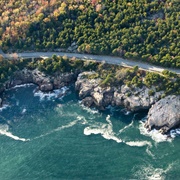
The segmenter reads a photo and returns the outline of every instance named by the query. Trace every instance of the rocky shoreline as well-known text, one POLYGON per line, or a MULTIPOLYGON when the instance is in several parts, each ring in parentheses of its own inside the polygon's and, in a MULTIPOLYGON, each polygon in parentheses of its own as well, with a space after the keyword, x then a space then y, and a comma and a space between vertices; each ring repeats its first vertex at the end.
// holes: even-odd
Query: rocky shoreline
MULTIPOLYGON (((118 87, 102 87, 100 83, 101 79, 98 78, 94 79, 88 78, 88 76, 96 72, 68 73, 58 73, 51 76, 43 73, 36 69, 32 70, 23 69, 22 71, 17 71, 11 79, 4 84, 4 88, 0 89, 0 94, 6 89, 19 85, 28 83, 32 83, 37 85, 39 90, 46 92, 61 88, 75 83, 75 89, 78 93, 83 105, 90 107, 95 107, 101 110, 105 110, 109 105, 117 107, 125 107, 129 111, 135 112, 142 110, 149 110, 148 119, 145 126, 149 131, 153 128, 159 129, 162 134, 169 132, 173 128, 180 126, 180 96, 168 96, 162 99, 161 98, 164 93, 164 91, 156 92, 154 87, 149 88, 145 86, 140 88, 136 87, 129 87, 125 85, 122 85, 118 87), (151 91, 155 92, 152 94, 148 93, 151 91)), ((2 100, 0 97, 0 105, 2 105, 2 100)))

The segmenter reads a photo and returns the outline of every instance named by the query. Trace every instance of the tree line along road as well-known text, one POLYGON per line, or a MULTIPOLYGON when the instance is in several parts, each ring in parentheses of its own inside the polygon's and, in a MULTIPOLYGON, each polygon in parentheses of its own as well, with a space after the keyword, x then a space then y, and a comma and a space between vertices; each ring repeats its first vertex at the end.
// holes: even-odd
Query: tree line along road
MULTIPOLYGON (((76 53, 58 52, 24 52, 22 53, 17 53, 16 55, 20 58, 40 58, 38 57, 45 58, 52 57, 52 55, 62 56, 66 56, 69 58, 75 57, 79 59, 86 60, 94 60, 100 62, 105 62, 110 64, 114 64, 126 67, 132 67, 137 66, 141 69, 146 70, 144 71, 161 72, 164 70, 167 70, 180 74, 180 69, 166 68, 158 66, 154 66, 154 65, 138 61, 134 61, 118 57, 101 55, 82 54, 76 53)), ((4 57, 8 58, 12 58, 13 56, 13 54, 3 54, 0 52, 4 57)))

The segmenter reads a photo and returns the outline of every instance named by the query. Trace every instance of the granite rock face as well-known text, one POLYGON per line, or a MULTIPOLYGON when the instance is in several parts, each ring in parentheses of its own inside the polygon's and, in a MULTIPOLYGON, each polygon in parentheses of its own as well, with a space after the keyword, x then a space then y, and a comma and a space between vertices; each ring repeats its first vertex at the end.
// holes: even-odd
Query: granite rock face
POLYGON ((153 105, 150 109, 148 115, 148 119, 145 125, 145 127, 149 130, 151 130, 153 128, 159 129, 161 133, 166 133, 171 129, 180 126, 180 96, 170 95, 172 96, 168 96, 162 99, 153 105))
POLYGON ((12 79, 8 82, 6 84, 6 88, 10 88, 15 86, 18 85, 29 83, 33 83, 39 86, 39 89, 42 91, 51 91, 54 89, 62 88, 63 87, 68 85, 73 82, 75 82, 77 75, 76 75, 73 73, 68 73, 56 74, 52 76, 46 75, 42 72, 36 69, 34 70, 30 70, 24 69, 21 71, 17 71, 14 75, 12 79))
POLYGON ((110 105, 115 106, 123 106, 128 110, 132 111, 136 111, 144 109, 149 109, 152 105, 153 104, 158 101, 163 93, 163 91, 159 92, 156 92, 154 88, 150 89, 148 88, 144 86, 141 88, 135 87, 131 88, 125 85, 122 85, 118 87, 100 87, 101 79, 88 79, 88 75, 91 75, 96 72, 84 72, 80 74, 79 75, 75 84, 75 87, 79 94, 80 99, 82 99, 83 104, 93 105, 103 110, 104 109, 108 106, 110 105), (151 90, 155 91, 153 95, 149 95, 149 90, 151 90), (92 103, 85 102, 87 99, 87 101, 91 100, 92 103))

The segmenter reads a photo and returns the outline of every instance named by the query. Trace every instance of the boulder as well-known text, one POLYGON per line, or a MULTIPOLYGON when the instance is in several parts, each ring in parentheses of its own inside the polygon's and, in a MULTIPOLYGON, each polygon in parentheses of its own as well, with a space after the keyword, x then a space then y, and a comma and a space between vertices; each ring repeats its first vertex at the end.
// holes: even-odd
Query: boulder
POLYGON ((94 102, 92 97, 87 97, 83 99, 82 102, 83 105, 88 107, 92 107, 94 103, 94 102))
POLYGON ((46 83, 48 84, 43 84, 39 86, 40 90, 45 92, 46 91, 52 91, 53 89, 53 84, 51 83, 46 83))
POLYGON ((180 126, 180 96, 170 95, 172 96, 168 96, 160 100, 151 107, 148 113, 148 119, 145 125, 145 127, 149 130, 151 130, 153 128, 159 129, 161 133, 166 133, 173 128, 180 126))

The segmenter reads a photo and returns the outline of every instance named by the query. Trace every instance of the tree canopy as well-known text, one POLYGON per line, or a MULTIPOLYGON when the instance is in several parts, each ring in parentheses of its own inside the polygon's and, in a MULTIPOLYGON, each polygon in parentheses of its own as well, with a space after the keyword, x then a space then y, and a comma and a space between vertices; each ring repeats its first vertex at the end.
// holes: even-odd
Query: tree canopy
POLYGON ((82 0, 39 0, 35 1, 29 0, 0 0, 0 46, 4 51, 11 50, 53 50, 57 48, 68 48, 73 42, 77 43, 79 52, 83 52, 97 54, 104 54, 120 56, 126 58, 144 61, 168 67, 180 67, 180 23, 179 19, 180 15, 180 3, 176 0, 138 0, 140 1, 132 0, 82 0))

